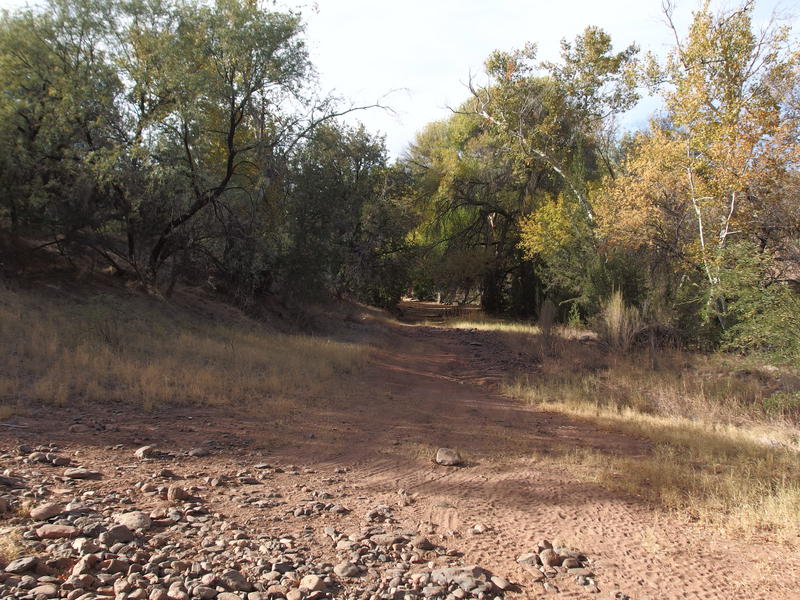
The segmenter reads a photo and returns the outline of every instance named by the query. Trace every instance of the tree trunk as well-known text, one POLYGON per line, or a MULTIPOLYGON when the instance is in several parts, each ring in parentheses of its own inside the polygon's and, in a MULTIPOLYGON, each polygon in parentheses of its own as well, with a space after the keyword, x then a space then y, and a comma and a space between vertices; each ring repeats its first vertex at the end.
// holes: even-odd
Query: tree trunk
POLYGON ((481 304, 483 310, 488 313, 495 314, 502 312, 502 276, 496 269, 492 268, 485 273, 482 285, 481 304))

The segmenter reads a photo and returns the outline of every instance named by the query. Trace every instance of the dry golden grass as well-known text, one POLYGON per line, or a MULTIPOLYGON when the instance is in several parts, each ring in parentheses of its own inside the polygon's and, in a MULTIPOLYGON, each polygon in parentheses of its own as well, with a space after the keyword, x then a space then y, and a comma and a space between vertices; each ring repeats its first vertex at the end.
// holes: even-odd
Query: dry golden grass
POLYGON ((535 335, 539 333, 539 328, 534 324, 522 322, 517 322, 505 321, 488 317, 479 312, 472 318, 462 318, 446 321, 446 327, 461 329, 474 329, 482 331, 496 331, 508 333, 519 333, 531 335, 535 335))
POLYGON ((792 407, 776 409, 770 401, 778 389, 797 385, 796 374, 788 373, 779 378, 771 370, 761 371, 729 357, 705 356, 676 352, 624 356, 606 353, 598 345, 563 341, 554 345, 557 354, 546 356, 536 372, 507 384, 508 394, 546 410, 553 410, 591 421, 594 425, 652 441, 652 451, 645 457, 618 456, 594 452, 576 452, 567 458, 607 487, 616 488, 682 512, 690 518, 752 532, 768 532, 778 538, 797 542, 800 529, 800 431, 792 407))
POLYGON ((6 356, 0 366, 0 403, 7 415, 9 408, 23 406, 29 399, 57 404, 88 402, 122 401, 149 409, 167 404, 223 405, 233 403, 255 407, 289 409, 295 398, 317 396, 335 389, 339 380, 360 367, 368 356, 366 347, 318 337, 274 333, 262 324, 238 314, 236 318, 200 316, 185 308, 177 308, 157 299, 114 295, 64 302, 34 294, 0 289, 0 343, 6 356))
MULTIPOLYGON (((589 468, 594 480, 604 485, 660 504, 683 514, 688 518, 747 533, 765 533, 779 540, 797 544, 800 524, 800 483, 793 473, 798 457, 796 453, 771 451, 748 442, 734 453, 719 453, 719 448, 705 447, 701 441, 692 447, 682 446, 680 438, 656 443, 650 456, 636 458, 584 452, 574 454, 571 458, 578 465, 589 468)), ((696 438, 704 441, 706 435, 701 431, 696 438)), ((670 438, 662 433, 659 437, 670 438)))
POLYGON ((4 567, 10 562, 24 555, 25 549, 22 540, 21 532, 17 529, 7 528, 0 528, 0 567, 4 567))

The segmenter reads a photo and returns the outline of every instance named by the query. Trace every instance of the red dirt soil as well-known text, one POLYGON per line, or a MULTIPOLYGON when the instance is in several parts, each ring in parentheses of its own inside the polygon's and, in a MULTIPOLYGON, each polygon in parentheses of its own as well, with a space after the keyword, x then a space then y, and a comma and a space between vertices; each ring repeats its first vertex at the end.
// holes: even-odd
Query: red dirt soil
MULTIPOLYGON (((133 449, 149 442, 167 450, 186 450, 213 440, 211 457, 182 459, 187 480, 236 472, 261 461, 296 464, 311 471, 301 475, 302 483, 311 487, 325 485, 323 478, 339 467, 350 469, 342 477, 347 506, 358 516, 380 503, 396 505, 401 488, 416 497, 414 503, 402 508, 402 518, 444 540, 447 546, 462 551, 466 564, 478 564, 521 584, 520 597, 540 597, 515 559, 543 538, 576 548, 592 559, 604 600, 619 590, 637 600, 687 599, 800 599, 800 554, 768 540, 735 537, 594 484, 550 458, 578 448, 636 456, 648 452, 648 442, 592 427, 589 423, 527 407, 498 393, 496 383, 508 372, 525 368, 525 359, 506 351, 496 333, 407 324, 387 324, 367 369, 353 378, 344 400, 315 401, 304 414, 274 416, 233 408, 170 408, 147 414, 127 406, 52 409, 32 407, 28 414, 13 421, 25 428, 0 428, 0 448, 10 451, 15 444, 58 443, 84 465, 117 475, 86 484, 99 491, 120 490, 146 478, 146 465, 134 465, 133 449), (439 446, 459 448, 468 463, 462 468, 449 468, 433 464, 432 455, 439 446), (89 436, 67 432, 67 426, 75 420, 100 424, 103 430, 89 436), (470 531, 476 523, 489 529, 480 535, 470 531)), ((241 507, 225 488, 208 493, 216 511, 253 524, 266 519, 241 507)), ((591 598, 580 586, 563 585, 559 598, 591 598)), ((309 523, 287 517, 278 524, 286 532, 309 523)), ((423 307, 408 319, 437 315, 423 307)))

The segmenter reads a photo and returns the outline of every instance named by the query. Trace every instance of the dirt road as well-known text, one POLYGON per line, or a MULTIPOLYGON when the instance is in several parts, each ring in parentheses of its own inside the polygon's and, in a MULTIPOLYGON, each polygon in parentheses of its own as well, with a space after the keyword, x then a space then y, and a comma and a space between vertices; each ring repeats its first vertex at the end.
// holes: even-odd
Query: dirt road
MULTIPOLYGON (((791 550, 766 541, 725 535, 679 514, 671 514, 633 498, 613 493, 591 482, 591 473, 576 472, 558 458, 581 447, 600 452, 639 455, 648 451, 648 442, 593 428, 591 424, 524 406, 500 394, 496 385, 508 372, 529 369, 529 357, 505 346, 496 333, 402 324, 387 326, 373 360, 338 400, 317 399, 301 414, 242 418, 231 409, 168 409, 147 415, 121 406, 87 410, 36 411, 17 421, 29 428, 0 431, 0 443, 7 448, 16 443, 55 442, 80 453, 84 461, 111 469, 138 444, 154 443, 172 448, 187 448, 212 441, 213 454, 203 462, 202 475, 238 470, 260 457, 301 466, 321 475, 341 466, 348 469, 346 487, 350 507, 356 515, 379 502, 396 505, 399 489, 411 494, 415 501, 402 509, 403 518, 416 527, 430 531, 464 554, 464 561, 484 566, 521 584, 520 597, 540 597, 541 587, 534 587, 527 572, 515 562, 518 555, 531 550, 542 537, 578 549, 593 559, 602 598, 611 598, 617 589, 637 600, 695 599, 800 599, 800 556, 791 550), (431 462, 433 454, 440 445, 459 449, 467 461, 463 468, 442 467, 431 462), (89 440, 64 428, 71 420, 98 423, 102 430, 89 440)), ((244 519, 249 513, 224 494, 216 499, 215 509, 244 519)), ((580 585, 562 586, 559 598, 592 598, 580 585)), ((119 486, 142 475, 134 470, 120 472, 116 481, 96 485, 119 486)), ((304 525, 289 518, 281 525, 287 528, 304 525)), ((322 475, 306 476, 312 486, 322 475)))

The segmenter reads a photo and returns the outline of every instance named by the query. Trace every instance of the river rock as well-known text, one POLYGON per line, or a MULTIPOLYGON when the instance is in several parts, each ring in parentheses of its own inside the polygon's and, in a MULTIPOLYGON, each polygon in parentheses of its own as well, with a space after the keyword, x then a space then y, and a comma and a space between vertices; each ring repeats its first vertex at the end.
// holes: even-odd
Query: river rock
POLYGON ((247 592, 252 591, 253 587, 251 583, 248 582, 242 573, 236 570, 231 569, 224 572, 219 579, 224 586, 233 591, 243 591, 247 592))
POLYGON ((152 521, 148 515, 140 511, 134 511, 132 512, 117 514, 114 519, 118 524, 126 526, 129 530, 135 530, 139 529, 146 530, 150 528, 152 521))
POLYGON ((84 468, 79 467, 75 468, 65 469, 64 476, 71 479, 97 479, 101 477, 101 473, 84 468))
POLYGON ((34 570, 39 562, 39 557, 24 557, 12 561, 6 565, 5 570, 7 573, 20 574, 26 573, 34 570))
POLYGON ((138 448, 134 453, 135 458, 140 459, 152 458, 158 454, 157 448, 152 445, 149 445, 138 448))
POLYGON ((35 587, 28 592, 34 597, 44 596, 48 598, 58 597, 58 590, 57 586, 51 583, 47 583, 35 587))
POLYGON ((412 541, 412 546, 417 549, 425 551, 432 550, 436 547, 427 537, 421 535, 416 537, 412 541))
POLYGON ((360 571, 357 566, 349 562, 345 561, 338 564, 334 567, 334 572, 337 576, 345 578, 354 577, 360 574, 360 571))
POLYGON ((64 512, 64 508, 60 505, 56 503, 47 503, 31 509, 30 514, 31 518, 38 521, 43 521, 51 518, 64 512))
POLYGON ((306 589, 311 592, 322 591, 326 590, 326 585, 322 578, 316 575, 307 575, 302 578, 300 582, 300 586, 306 589))
POLYGON ((443 447, 438 449, 435 458, 435 463, 445 466, 458 466, 463 464, 463 460, 460 454, 457 450, 443 447))
POLYGON ((541 561, 544 566, 553 567, 558 566, 562 563, 562 559, 552 548, 546 548, 540 552, 539 557, 541 561))
POLYGON ((56 525, 48 524, 38 528, 36 531, 36 535, 41 539, 51 539, 72 538, 76 537, 80 534, 80 530, 76 527, 64 525, 56 525))

